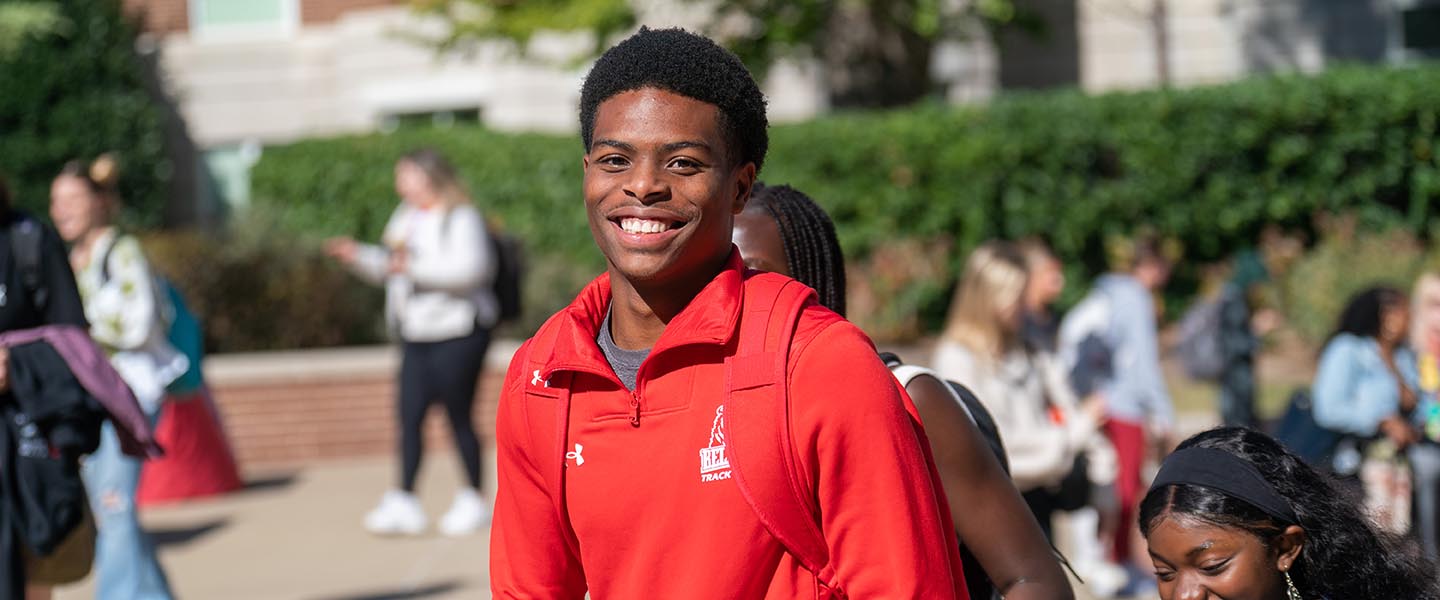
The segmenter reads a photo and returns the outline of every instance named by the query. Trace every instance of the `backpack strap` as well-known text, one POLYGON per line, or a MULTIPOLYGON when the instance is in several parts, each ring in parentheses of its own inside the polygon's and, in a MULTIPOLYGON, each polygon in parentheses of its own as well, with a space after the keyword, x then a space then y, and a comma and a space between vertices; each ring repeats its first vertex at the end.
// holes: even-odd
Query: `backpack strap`
POLYGON ((943 386, 954 402, 962 407, 973 422, 977 421, 976 415, 969 404, 958 394, 948 381, 938 375, 931 369, 916 365, 900 364, 889 368, 892 374, 899 382, 902 387, 907 387, 916 378, 922 376, 929 376, 944 384, 943 386))
MULTIPOLYGON (((536 451, 535 462, 545 482, 545 489, 550 490, 557 520, 565 531, 565 542, 574 556, 580 557, 578 541, 570 525, 565 504, 564 486, 571 393, 573 373, 566 370, 548 374, 547 370, 557 337, 556 320, 564 316, 563 310, 544 324, 531 339, 525 356, 527 381, 522 382, 523 394, 544 396, 553 400, 553 437, 549 440, 532 436, 529 446, 536 451)), ((522 397, 532 422, 543 422, 544 414, 533 414, 544 405, 522 397)))
POLYGON ((883 352, 882 357, 901 386, 905 387, 917 377, 924 375, 930 376, 941 382, 953 401, 963 409, 977 428, 1004 471, 1009 475, 1010 471, 1007 452, 1004 447, 1003 441, 993 417, 972 391, 960 383, 945 379, 927 367, 904 364, 893 354, 883 352))
POLYGON ((845 598, 836 581, 826 542, 818 522, 818 510, 810 486, 802 480, 789 426, 790 416, 787 377, 788 353, 800 313, 815 294, 813 290, 789 278, 771 274, 752 275, 745 284, 736 353, 725 360, 726 399, 723 426, 730 463, 736 485, 765 528, 816 578, 825 592, 821 597, 845 598))
POLYGON ((22 215, 16 215, 10 227, 11 248, 16 267, 20 275, 23 287, 29 295, 35 309, 43 314, 48 303, 48 289, 45 285, 41 265, 42 243, 42 227, 32 218, 22 215))

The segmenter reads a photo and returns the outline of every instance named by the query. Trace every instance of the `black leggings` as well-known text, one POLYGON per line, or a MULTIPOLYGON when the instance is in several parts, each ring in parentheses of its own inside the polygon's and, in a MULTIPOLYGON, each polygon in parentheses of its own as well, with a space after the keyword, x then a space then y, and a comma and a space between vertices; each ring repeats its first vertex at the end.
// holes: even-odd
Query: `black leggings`
POLYGON ((490 338, 489 331, 478 327, 474 332, 464 337, 437 342, 408 342, 404 344, 399 386, 400 449, 402 465, 401 488, 407 492, 413 492, 423 453, 423 422, 431 402, 438 400, 446 409, 458 453, 464 465, 469 485, 478 490, 481 482, 480 443, 475 430, 472 414, 479 377, 490 338))

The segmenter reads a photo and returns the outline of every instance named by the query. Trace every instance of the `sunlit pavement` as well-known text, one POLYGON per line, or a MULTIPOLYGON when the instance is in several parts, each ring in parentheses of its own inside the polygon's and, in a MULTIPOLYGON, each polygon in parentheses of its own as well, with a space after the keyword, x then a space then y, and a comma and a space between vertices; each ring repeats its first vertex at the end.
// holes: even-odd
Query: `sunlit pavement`
MULTIPOLYGON (((221 498, 147 509, 142 519, 160 546, 160 555, 178 598, 210 600, 331 600, 488 599, 488 530, 466 538, 446 538, 435 533, 413 538, 376 538, 361 529, 361 520, 394 478, 394 465, 387 457, 323 463, 295 469, 249 473, 250 489, 221 498)), ((426 459, 418 492, 433 524, 445 510, 460 481, 460 467, 449 453, 436 453, 426 459)), ((86 600, 93 597, 93 579, 58 591, 56 600, 86 600)), ((1209 425, 1207 418, 1182 418, 1181 427, 1187 434, 1209 425)), ((1094 600, 1077 584, 1079 600, 1094 600)), ((492 460, 487 475, 494 476, 492 460)))
MULTIPOLYGON (((360 527, 362 519, 394 477, 394 466, 389 459, 367 459, 359 461, 327 463, 295 470, 248 474, 253 484, 249 490, 217 499, 145 510, 143 522, 160 545, 160 555, 177 598, 212 600, 277 600, 488 599, 488 529, 466 538, 447 538, 435 533, 413 538, 375 538, 360 527)), ((460 479, 459 465, 449 454, 427 457, 418 492, 433 524, 446 509, 460 479)), ((56 600, 93 599, 93 579, 56 592, 56 600)))

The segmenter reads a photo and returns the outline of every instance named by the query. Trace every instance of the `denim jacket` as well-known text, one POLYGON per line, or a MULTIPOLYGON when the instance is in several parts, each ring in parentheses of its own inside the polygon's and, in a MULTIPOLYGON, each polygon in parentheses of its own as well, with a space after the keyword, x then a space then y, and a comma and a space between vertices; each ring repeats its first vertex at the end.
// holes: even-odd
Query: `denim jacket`
MULTIPOLYGON (((1323 350, 1312 389, 1314 418, 1319 425, 1337 431, 1364 437, 1375 436, 1381 421, 1400 412, 1400 388, 1381 355, 1377 340, 1342 333, 1331 340, 1323 350)), ((1395 360, 1405 385, 1413 389, 1418 388, 1418 373, 1414 353, 1403 347, 1396 350, 1395 360)))

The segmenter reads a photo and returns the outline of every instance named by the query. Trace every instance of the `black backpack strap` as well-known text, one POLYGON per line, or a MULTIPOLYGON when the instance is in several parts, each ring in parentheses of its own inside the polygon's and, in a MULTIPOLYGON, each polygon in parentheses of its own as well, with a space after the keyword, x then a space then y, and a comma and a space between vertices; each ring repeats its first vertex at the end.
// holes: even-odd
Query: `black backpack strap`
POLYGON ((10 226, 10 234, 13 257, 23 285, 26 291, 30 296, 36 310, 43 313, 48 304, 49 292, 44 283, 41 262, 43 239, 43 231, 40 224, 28 216, 17 216, 10 226))
POLYGON ((109 244, 100 258, 100 283, 102 286, 108 283, 111 279, 110 266, 110 259, 113 252, 124 236, 118 231, 111 239, 109 244))

